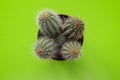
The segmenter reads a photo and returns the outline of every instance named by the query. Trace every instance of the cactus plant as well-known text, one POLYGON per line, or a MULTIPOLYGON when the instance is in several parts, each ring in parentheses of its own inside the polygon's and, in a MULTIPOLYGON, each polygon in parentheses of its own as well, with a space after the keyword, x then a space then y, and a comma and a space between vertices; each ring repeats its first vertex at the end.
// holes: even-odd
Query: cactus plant
POLYGON ((59 35, 60 33, 61 35, 61 29, 62 23, 59 17, 58 16, 58 15, 51 11, 43 10, 45 11, 40 12, 40 14, 38 16, 38 23, 40 27, 40 29, 42 33, 43 34, 49 37, 55 37, 59 35))
POLYGON ((64 57, 66 59, 74 59, 78 57, 78 56, 82 54, 80 53, 81 47, 81 45, 76 41, 68 41, 70 42, 66 42, 63 46, 61 50, 61 54, 63 58, 64 57))
POLYGON ((53 39, 50 39, 46 37, 43 37, 39 38, 39 39, 35 47, 35 51, 37 55, 41 58, 50 58, 52 54, 55 49, 55 44, 53 39))
POLYGON ((55 60, 61 60, 76 59, 80 54, 81 56, 81 49, 83 42, 84 34, 83 36, 84 30, 84 24, 80 20, 76 18, 71 18, 73 17, 63 14, 57 14, 51 11, 43 10, 45 11, 43 11, 38 15, 37 20, 38 18, 38 23, 40 27, 39 28, 37 38, 38 41, 35 47, 35 51, 37 55, 41 58, 47 58, 55 60))
POLYGON ((76 18, 70 18, 67 20, 66 21, 62 27, 63 32, 63 36, 64 34, 68 39, 72 39, 77 40, 80 38, 81 38, 81 37, 83 34, 84 28, 84 24, 82 23, 83 22, 76 18))

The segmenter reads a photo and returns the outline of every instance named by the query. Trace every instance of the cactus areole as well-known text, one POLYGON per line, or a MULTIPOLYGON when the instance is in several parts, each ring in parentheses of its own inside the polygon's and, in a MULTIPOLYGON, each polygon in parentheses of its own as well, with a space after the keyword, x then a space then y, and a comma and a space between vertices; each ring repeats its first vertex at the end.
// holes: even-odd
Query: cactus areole
POLYGON ((84 23, 80 20, 77 18, 72 17, 64 14, 57 14, 52 11, 46 10, 43 11, 38 14, 37 21, 39 26, 37 38, 37 42, 35 48, 35 52, 40 58, 45 59, 51 59, 60 61, 67 60, 72 60, 76 59, 82 55, 81 53, 81 49, 83 44, 84 36, 84 23))

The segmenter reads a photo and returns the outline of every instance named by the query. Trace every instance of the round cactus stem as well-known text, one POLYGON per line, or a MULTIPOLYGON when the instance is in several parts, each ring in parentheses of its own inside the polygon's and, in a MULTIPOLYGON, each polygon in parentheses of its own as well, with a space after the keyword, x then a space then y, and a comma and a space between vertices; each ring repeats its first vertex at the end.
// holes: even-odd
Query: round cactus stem
POLYGON ((50 58, 52 54, 52 53, 55 49, 55 44, 53 39, 50 39, 46 37, 42 37, 40 38, 39 38, 37 43, 35 47, 35 51, 37 55, 41 58, 50 58))
POLYGON ((54 12, 47 10, 45 10, 41 12, 40 13, 38 16, 38 23, 40 27, 41 32, 45 35, 51 37, 55 37, 59 35, 60 33, 61 35, 61 29, 62 23, 60 19, 57 14, 54 13, 54 12))
POLYGON ((72 39, 77 40, 80 38, 81 38, 81 37, 83 34, 84 28, 84 24, 82 23, 83 22, 78 19, 74 18, 71 18, 67 20, 66 21, 63 26, 62 28, 63 32, 63 36, 64 34, 68 39, 72 39))
POLYGON ((80 51, 81 49, 81 45, 76 41, 69 41, 71 42, 66 42, 63 46, 61 50, 61 52, 62 56, 66 59, 75 59, 80 55, 81 55, 80 51))

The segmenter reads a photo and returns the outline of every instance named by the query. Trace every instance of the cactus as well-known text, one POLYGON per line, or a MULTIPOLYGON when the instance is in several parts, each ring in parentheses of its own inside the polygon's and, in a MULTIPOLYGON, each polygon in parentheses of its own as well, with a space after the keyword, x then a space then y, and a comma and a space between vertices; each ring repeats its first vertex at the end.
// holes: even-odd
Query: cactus
POLYGON ((50 39, 46 37, 43 37, 39 38, 39 39, 35 47, 35 51, 37 55, 41 58, 50 58, 52 54, 55 49, 55 44, 53 39, 50 39))
POLYGON ((59 17, 58 16, 58 15, 51 11, 42 11, 38 16, 38 23, 40 27, 40 29, 42 33, 43 34, 49 37, 55 37, 59 35, 60 33, 61 35, 61 29, 62 23, 59 17))
POLYGON ((81 45, 76 41, 68 41, 70 42, 66 42, 63 46, 61 50, 61 54, 63 58, 64 57, 66 59, 74 59, 78 57, 78 56, 82 54, 80 53, 81 47, 81 45))
POLYGON ((77 40, 80 38, 81 38, 81 37, 83 34, 84 28, 84 24, 82 23, 83 22, 76 18, 71 18, 67 20, 66 21, 62 27, 63 32, 63 36, 64 34, 68 39, 72 39, 77 40))
POLYGON ((37 18, 38 20, 37 19, 39 26, 39 28, 37 36, 37 40, 38 40, 36 45, 35 47, 35 51, 37 55, 41 58, 43 58, 47 59, 47 58, 55 60, 61 60, 76 59, 80 54, 81 56, 81 49, 83 42, 84 37, 83 32, 84 34, 84 24, 80 20, 76 18, 71 18, 73 17, 63 14, 57 14, 51 11, 47 10, 45 12, 45 10, 43 11, 39 14, 37 18))

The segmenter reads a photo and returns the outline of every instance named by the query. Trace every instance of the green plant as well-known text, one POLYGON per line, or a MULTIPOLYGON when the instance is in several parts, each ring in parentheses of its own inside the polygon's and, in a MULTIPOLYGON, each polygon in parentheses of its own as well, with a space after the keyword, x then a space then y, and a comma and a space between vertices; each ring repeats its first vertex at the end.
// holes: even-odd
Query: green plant
POLYGON ((64 34, 68 39, 72 39, 77 40, 80 38, 81 38, 81 37, 83 34, 84 28, 84 24, 82 23, 83 22, 76 18, 70 18, 67 20, 66 21, 63 25, 62 28, 63 32, 63 36, 64 34))
POLYGON ((51 11, 43 10, 45 11, 40 12, 40 14, 38 16, 39 31, 38 32, 38 41, 35 47, 35 51, 40 58, 50 58, 56 60, 61 60, 76 59, 80 54, 81 56, 81 49, 83 41, 84 25, 80 20, 76 18, 72 18, 72 17, 67 15, 61 14, 58 15, 51 11))
POLYGON ((35 51, 37 55, 41 58, 50 58, 52 54, 55 49, 55 47, 56 47, 53 39, 49 39, 48 37, 43 37, 39 38, 35 47, 35 51))
POLYGON ((40 27, 40 29, 43 34, 44 35, 50 37, 55 37, 59 35, 60 33, 61 35, 61 29, 62 23, 60 19, 57 15, 58 14, 56 14, 53 12, 49 10, 45 10, 41 12, 40 13, 38 16, 38 23, 40 27))
POLYGON ((66 59, 75 59, 80 55, 81 55, 80 51, 81 49, 81 45, 76 41, 68 41, 70 42, 66 42, 63 46, 61 50, 61 52, 62 56, 66 59))

